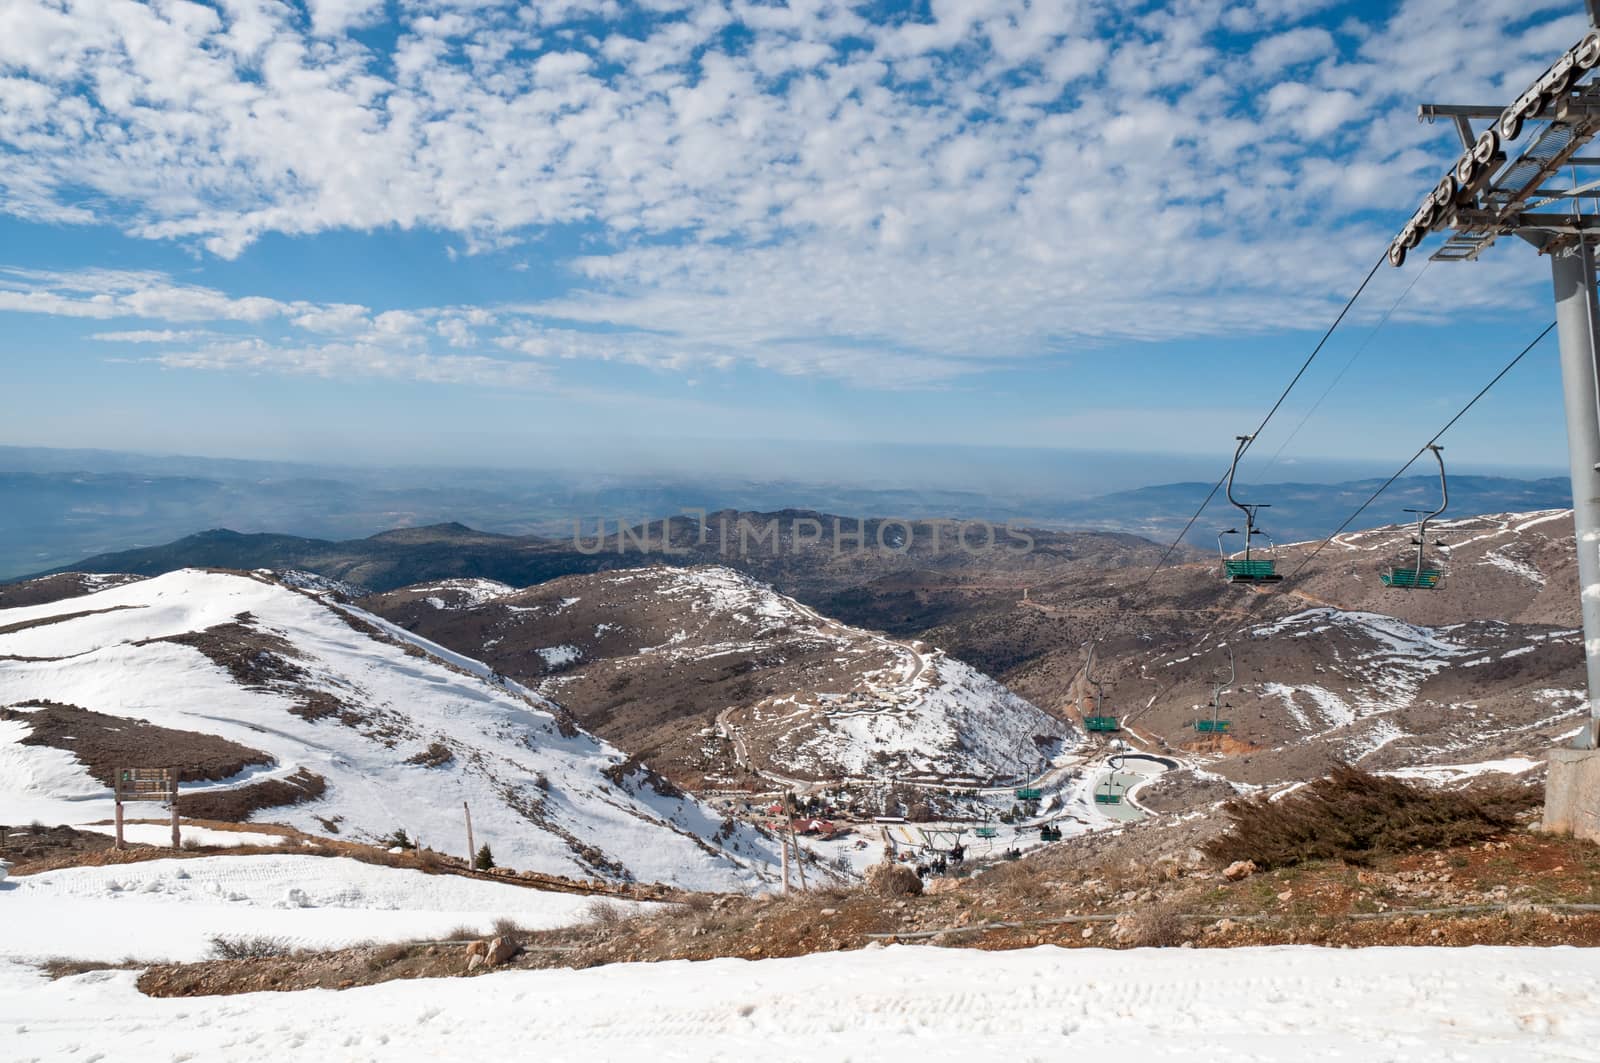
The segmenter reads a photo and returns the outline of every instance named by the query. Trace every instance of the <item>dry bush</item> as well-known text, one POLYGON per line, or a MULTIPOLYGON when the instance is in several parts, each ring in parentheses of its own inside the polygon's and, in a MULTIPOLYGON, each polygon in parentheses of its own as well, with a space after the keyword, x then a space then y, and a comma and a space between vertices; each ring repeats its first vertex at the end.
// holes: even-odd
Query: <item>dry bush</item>
POLYGON ((1178 907, 1171 903, 1156 903, 1143 908, 1129 916, 1124 925, 1123 942, 1134 947, 1177 947, 1186 940, 1185 926, 1178 907))
POLYGON ((914 870, 902 864, 890 862, 881 862, 870 867, 867 872, 865 885, 869 891, 881 897, 896 898, 921 895, 923 891, 923 883, 914 870))
POLYGON ((445 935, 444 940, 449 941, 473 941, 481 939, 484 935, 473 925, 461 924, 452 929, 445 935))
POLYGON ((526 929, 509 917, 502 917, 495 920, 492 926, 492 935, 519 946, 523 945, 531 932, 526 929))
POLYGON ((59 957, 45 959, 38 967, 48 978, 53 980, 97 971, 138 969, 149 966, 148 962, 125 958, 119 962, 94 961, 59 957))
POLYGON ((1007 908, 1044 900, 1052 894, 1053 890, 1045 884, 1045 874, 1043 869, 1032 862, 1021 861, 1001 865, 986 872, 976 881, 993 896, 996 902, 1007 908))
POLYGON ((1280 867, 1317 859, 1339 859, 1359 865, 1377 854, 1457 846, 1491 837, 1517 825, 1518 814, 1539 801, 1533 788, 1501 786, 1464 790, 1445 790, 1368 773, 1349 766, 1340 766, 1327 776, 1276 802, 1261 798, 1228 802, 1223 809, 1232 822, 1227 832, 1203 846, 1207 855, 1226 863, 1248 859, 1261 868, 1280 867))
POLYGON ((264 936, 218 935, 210 939, 212 953, 216 958, 226 960, 246 960, 276 958, 288 956, 295 950, 284 939, 264 936))
POLYGON ((617 903, 607 900, 596 900, 586 908, 585 917, 587 923, 597 928, 609 931, 616 931, 627 925, 633 919, 633 913, 617 903))
POLYGON ((712 909, 714 898, 709 894, 696 892, 684 895, 680 901, 683 908, 689 912, 697 914, 704 914, 712 909))

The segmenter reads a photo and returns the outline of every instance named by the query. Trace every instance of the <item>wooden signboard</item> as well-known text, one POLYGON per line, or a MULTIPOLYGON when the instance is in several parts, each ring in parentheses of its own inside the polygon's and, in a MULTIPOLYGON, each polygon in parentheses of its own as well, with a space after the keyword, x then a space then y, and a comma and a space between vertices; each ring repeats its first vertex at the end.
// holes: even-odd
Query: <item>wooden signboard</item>
POLYGON ((118 850, 125 848, 124 833, 124 801, 155 801, 167 804, 171 811, 171 845, 174 850, 180 848, 180 836, 177 786, 179 773, 177 768, 124 768, 116 770, 114 781, 116 844, 118 850))

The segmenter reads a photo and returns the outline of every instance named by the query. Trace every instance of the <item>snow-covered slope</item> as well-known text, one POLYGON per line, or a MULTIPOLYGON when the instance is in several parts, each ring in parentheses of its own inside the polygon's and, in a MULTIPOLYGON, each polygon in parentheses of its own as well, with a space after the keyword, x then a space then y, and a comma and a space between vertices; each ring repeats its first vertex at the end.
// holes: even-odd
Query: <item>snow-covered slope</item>
MULTIPOLYGON (((470 804, 476 834, 504 865, 572 876, 661 881, 702 889, 755 886, 777 857, 769 842, 747 828, 727 829, 703 806, 650 779, 612 747, 575 727, 554 704, 496 676, 484 664, 425 645, 377 618, 261 576, 187 570, 69 600, 0 611, 0 704, 14 710, 0 722, 0 821, 83 819, 108 810, 105 754, 64 738, 54 747, 28 744, 31 714, 44 702, 218 739, 271 759, 232 778, 185 785, 185 799, 276 782, 301 802, 260 809, 254 817, 347 837, 378 838, 400 828, 433 848, 464 849, 463 802, 470 804)), ((165 748, 140 754, 157 766, 183 762, 184 740, 160 731, 165 748)), ((125 736, 101 734, 95 741, 114 744, 125 736)))
POLYGON ((1593 1060, 1600 1025, 1591 1003, 1600 967, 1596 949, 1429 948, 1062 949, 1050 946, 1013 951, 894 946, 781 959, 619 964, 585 970, 515 971, 487 978, 401 981, 338 993, 319 990, 198 1000, 146 998, 136 990, 136 972, 102 972, 51 982, 40 972, 0 964, 0 1023, 14 1058, 75 1059, 104 1049, 108 1058, 254 1061, 462 1059, 516 1055, 515 1044, 537 1058, 586 1061, 909 1060, 926 1063, 1124 1058, 1235 1062, 1451 1060, 1455 1063, 1593 1060))
MULTIPOLYGON (((213 936, 269 937, 296 948, 335 948, 362 942, 444 937, 463 924, 487 932, 496 919, 508 918, 531 930, 581 922, 591 897, 542 891, 517 885, 366 864, 349 859, 286 854, 167 859, 108 866, 73 867, 16 877, 0 888, 0 909, 6 913, 6 932, 0 940, 0 957, 30 961, 57 956, 113 963, 130 956, 142 961, 195 961, 207 958, 213 936)), ((608 901, 631 909, 634 902, 608 901)))
POLYGON ((424 586, 375 597, 370 607, 407 627, 485 660, 549 695, 624 748, 649 751, 652 764, 695 785, 738 781, 749 770, 779 781, 855 778, 988 781, 1024 776, 1073 739, 1070 727, 980 672, 920 642, 891 638, 838 622, 734 570, 719 565, 686 568, 659 567, 573 576, 466 606, 458 603, 477 589, 453 584, 424 586))

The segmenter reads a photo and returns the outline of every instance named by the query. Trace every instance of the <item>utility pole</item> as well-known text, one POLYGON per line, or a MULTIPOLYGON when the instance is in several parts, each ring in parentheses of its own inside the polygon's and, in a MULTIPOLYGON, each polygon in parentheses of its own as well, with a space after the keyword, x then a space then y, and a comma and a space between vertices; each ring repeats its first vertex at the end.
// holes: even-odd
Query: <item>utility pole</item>
POLYGON ((1600 83, 1588 77, 1600 64, 1600 0, 1584 0, 1591 29, 1507 106, 1423 104, 1418 119, 1452 121, 1465 150, 1427 195, 1390 246, 1387 258, 1396 268, 1433 231, 1449 233, 1431 258, 1442 261, 1474 261, 1500 239, 1516 235, 1550 258, 1567 429, 1587 685, 1587 714, 1572 746, 1549 751, 1543 829, 1600 840, 1600 747, 1600 552, 1600 321, 1594 248, 1600 217, 1580 210, 1579 203, 1600 199, 1600 158, 1582 151, 1600 132, 1600 83), (1519 153, 1510 148, 1520 138, 1527 144, 1519 153))
POLYGON ((476 853, 469 804, 464 800, 463 805, 467 839, 467 866, 469 870, 474 868, 476 853))

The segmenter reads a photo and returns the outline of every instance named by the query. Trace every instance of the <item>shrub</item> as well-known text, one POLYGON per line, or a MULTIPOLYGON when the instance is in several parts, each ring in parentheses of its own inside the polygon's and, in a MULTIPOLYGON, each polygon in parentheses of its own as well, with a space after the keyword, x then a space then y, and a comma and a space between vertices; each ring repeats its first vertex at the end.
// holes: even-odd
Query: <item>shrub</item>
POLYGON ((284 939, 262 936, 216 935, 209 940, 215 958, 226 960, 250 960, 289 956, 293 950, 284 939))
POLYGON ((1519 813, 1538 802, 1538 793, 1529 787, 1499 786, 1465 790, 1445 790, 1369 773, 1344 765, 1277 802, 1263 797, 1228 802, 1223 810, 1232 822, 1227 832, 1203 846, 1209 856, 1226 863, 1247 859, 1264 869, 1320 859, 1340 859, 1353 864, 1365 863, 1375 854, 1457 846, 1499 834, 1515 825, 1519 813))
POLYGON ((606 900, 597 900, 589 905, 586 911, 586 921, 595 927, 607 930, 618 930, 629 921, 629 912, 619 904, 606 900))
POLYGON ((1170 903, 1157 903, 1144 908, 1129 916, 1123 926, 1123 942, 1134 947, 1175 947, 1181 945, 1186 939, 1184 924, 1178 908, 1170 903))
POLYGON ((478 850, 473 861, 473 869, 481 871, 489 871, 496 867, 490 846, 485 842, 478 850))
POLYGON ((517 946, 523 945, 528 932, 512 918, 502 917, 494 921, 492 929, 493 935, 517 946))
POLYGON ((866 876, 866 888, 880 897, 893 898, 922 895, 923 883, 914 870, 902 864, 890 862, 881 862, 868 869, 866 876))
POLYGON ((699 914, 707 913, 713 908, 714 898, 710 894, 694 892, 683 895, 681 902, 683 906, 687 911, 699 914))
POLYGON ((390 848, 399 848, 403 850, 409 850, 416 847, 403 827, 398 827, 388 839, 383 839, 383 844, 390 848))

